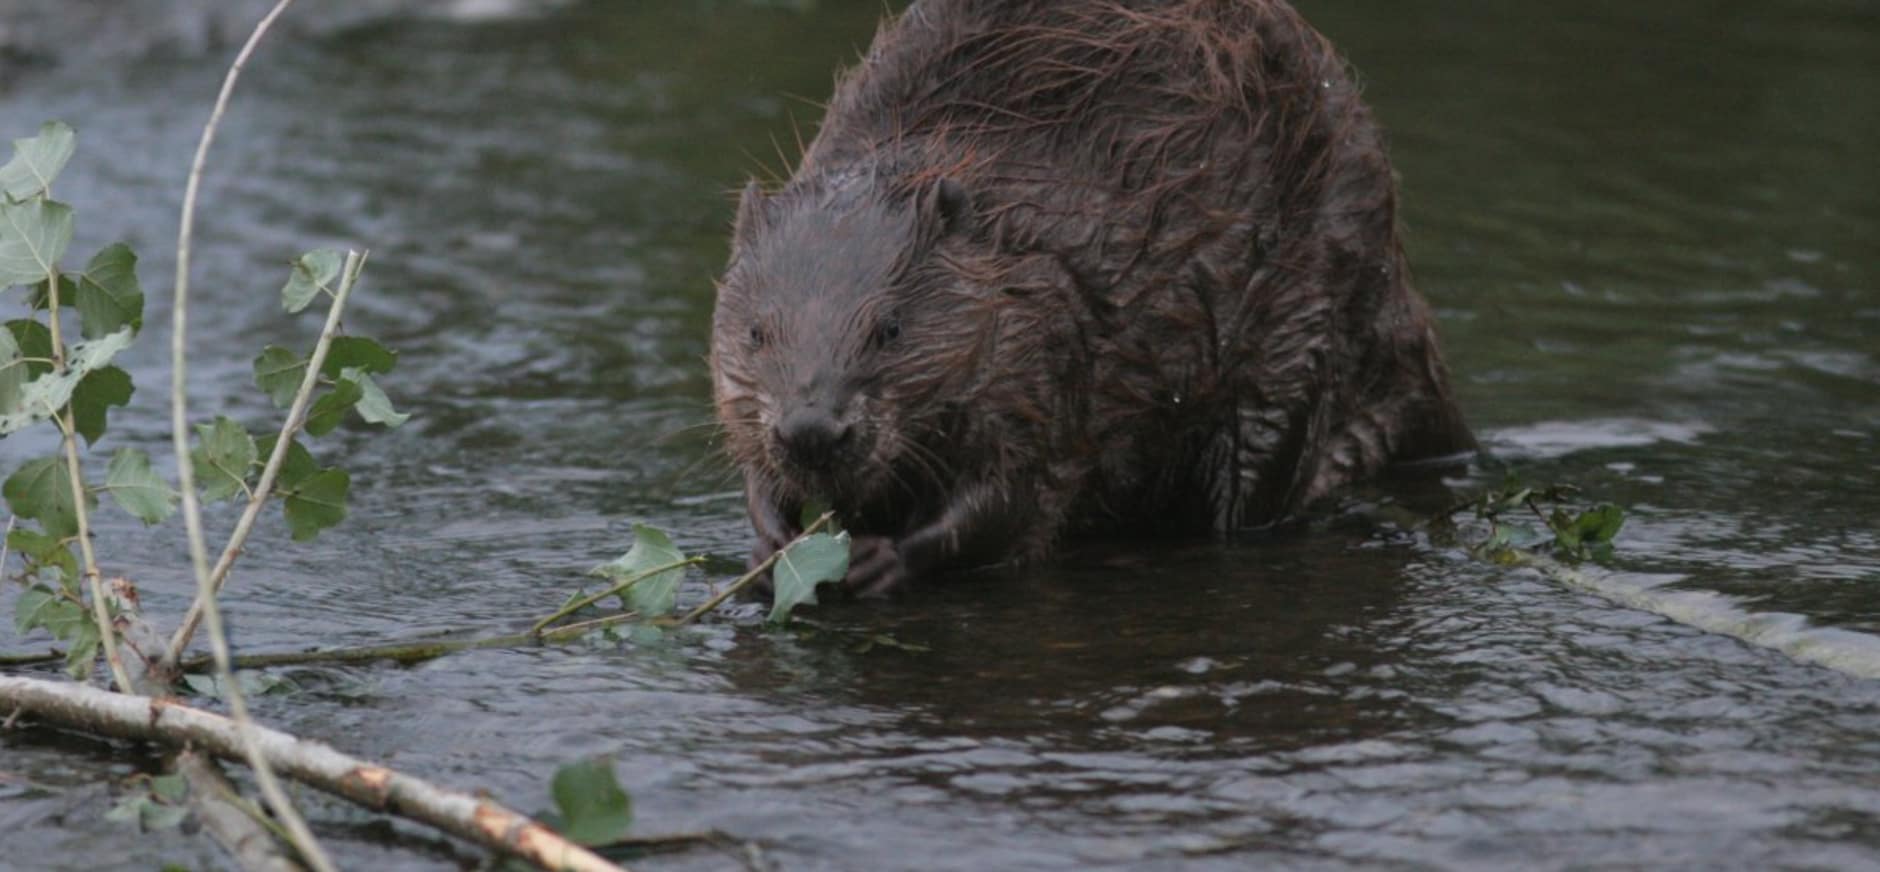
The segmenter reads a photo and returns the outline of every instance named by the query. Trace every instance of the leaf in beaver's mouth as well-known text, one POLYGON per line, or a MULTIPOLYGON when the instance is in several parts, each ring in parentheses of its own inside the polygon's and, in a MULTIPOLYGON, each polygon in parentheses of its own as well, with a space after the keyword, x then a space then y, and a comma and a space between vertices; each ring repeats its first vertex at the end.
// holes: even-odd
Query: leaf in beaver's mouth
POLYGON ((848 573, 850 537, 844 532, 834 535, 820 533, 801 539, 784 550, 773 567, 774 604, 768 619, 773 625, 787 622, 791 610, 800 604, 817 604, 815 589, 820 584, 840 581, 848 573))

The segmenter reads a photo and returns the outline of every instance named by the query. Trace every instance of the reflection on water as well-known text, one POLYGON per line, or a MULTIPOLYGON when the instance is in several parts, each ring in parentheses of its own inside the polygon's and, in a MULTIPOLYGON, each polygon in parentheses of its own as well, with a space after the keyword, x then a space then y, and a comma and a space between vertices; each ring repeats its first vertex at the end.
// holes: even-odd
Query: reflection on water
MULTIPOLYGON (((1609 599, 1489 566, 1354 518, 1254 541, 1088 550, 1047 571, 973 576, 898 603, 821 607, 818 632, 769 633, 750 604, 714 625, 631 646, 475 652, 420 666, 294 670, 300 695, 259 701, 269 721, 461 786, 484 786, 521 808, 545 807, 547 773, 578 754, 615 754, 645 831, 717 827, 758 841, 785 868, 1214 868, 1430 865, 1494 868, 1620 865, 1862 867, 1880 860, 1880 687, 1658 616, 1641 596, 1687 595, 1782 631, 1785 613, 1846 633, 1880 633, 1880 367, 1872 338, 1880 328, 1880 173, 1869 152, 1880 134, 1880 12, 1849 3, 1473 4, 1436 0, 1382 13, 1364 3, 1324 0, 1306 9, 1356 60, 1397 150, 1419 283, 1437 306, 1464 403, 1498 456, 1457 487, 1493 485, 1506 467, 1534 481, 1568 481, 1631 510, 1609 599), (927 651, 861 644, 876 632, 927 651)), ((297 547, 271 518, 228 603, 241 647, 272 650, 520 624, 557 604, 587 567, 622 551, 634 520, 674 529, 681 547, 735 559, 748 536, 723 465, 712 460, 702 354, 732 188, 817 111, 787 96, 825 94, 830 71, 869 38, 878 2, 583 4, 479 21, 364 14, 267 47, 227 123, 205 195, 195 397, 258 425, 272 410, 247 383, 253 347, 307 338, 271 299, 282 261, 313 245, 369 244, 375 261, 354 322, 404 352, 387 389, 418 418, 392 435, 339 432, 316 447, 355 471, 354 513, 340 536, 297 547)), ((0 89, 0 131, 14 137, 55 116, 80 128, 81 151, 60 184, 80 212, 78 251, 127 238, 160 310, 182 171, 221 71, 186 52, 124 52, 11 78, 0 89)), ((8 733, 0 773, 0 825, 21 848, 83 868, 221 861, 199 838, 135 835, 104 821, 102 780, 148 761, 42 733, 8 733)), ((153 613, 179 613, 188 588, 179 536, 105 516, 104 560, 135 573, 153 613)), ((315 815, 351 868, 447 868, 451 850, 357 826, 354 813, 325 805, 315 815)), ((164 452, 160 334, 132 353, 147 388, 115 422, 117 438, 164 452)), ((644 861, 649 868, 724 868, 726 856, 705 852, 644 861)), ((1361 496, 1440 506, 1448 496, 1391 488, 1361 496)), ((44 445, 0 442, 5 468, 44 445)))

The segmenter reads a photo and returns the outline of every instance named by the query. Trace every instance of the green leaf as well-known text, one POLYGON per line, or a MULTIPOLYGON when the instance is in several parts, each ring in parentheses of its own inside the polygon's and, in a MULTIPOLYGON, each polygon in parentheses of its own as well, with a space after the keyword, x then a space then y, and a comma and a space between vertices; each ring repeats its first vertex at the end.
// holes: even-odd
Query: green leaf
POLYGON ((61 601, 55 592, 46 587, 35 585, 22 592, 16 601, 14 621, 16 632, 21 635, 25 635, 35 628, 43 625, 47 610, 54 607, 61 601))
MULTIPOLYGON (((615 561, 595 568, 593 574, 604 576, 618 583, 656 568, 688 559, 664 532, 651 526, 636 524, 633 529, 635 540, 629 552, 615 561)), ((636 582, 623 593, 623 604, 629 609, 646 616, 666 615, 675 608, 677 587, 684 577, 684 568, 680 567, 660 572, 636 582)))
MULTIPOLYGON (((826 500, 820 498, 812 497, 804 502, 799 515, 799 526, 806 529, 813 525, 825 514, 829 513, 832 508, 826 500)), ((843 527, 839 518, 832 518, 830 524, 823 528, 832 535, 843 532, 843 527)))
POLYGON ((169 805, 153 802, 143 808, 141 823, 146 832, 151 832, 176 828, 187 818, 189 811, 185 805, 169 805))
MULTIPOLYGON (((245 670, 234 672, 236 684, 244 695, 251 698, 266 695, 285 695, 299 690, 298 685, 286 678, 262 671, 245 670)), ((212 674, 190 673, 183 677, 184 682, 191 692, 199 696, 220 699, 227 699, 226 685, 219 677, 212 674)))
POLYGON ((44 194, 75 151, 75 131, 64 122, 52 121, 42 125, 37 136, 13 140, 14 154, 8 162, 0 167, 0 200, 9 199, 20 201, 44 194))
MULTIPOLYGON (((317 463, 309 451, 297 439, 289 442, 287 453, 277 474, 276 482, 278 489, 291 490, 316 474, 320 471, 317 463)), ((271 457, 274 446, 278 440, 278 435, 270 434, 257 439, 257 458, 271 457)))
POLYGON ((341 469, 326 469, 300 482, 285 498, 284 513, 295 541, 308 541, 316 537, 320 532, 341 522, 346 516, 346 503, 350 482, 350 475, 341 469))
POLYGON ((74 304, 80 314, 82 335, 88 339, 106 336, 128 326, 134 332, 142 328, 144 295, 135 273, 137 257, 127 245, 119 243, 107 247, 91 259, 84 271, 78 275, 74 304))
POLYGON ((0 416, 19 412, 23 388, 29 379, 30 369, 11 330, 0 330, 0 416))
POLYGON ((76 680, 86 680, 94 670, 102 643, 97 626, 86 616, 74 634, 65 640, 67 644, 66 670, 68 675, 76 680))
POLYGON ((55 537, 19 526, 6 536, 7 549, 22 556, 27 562, 27 575, 35 576, 46 569, 57 570, 60 584, 71 590, 76 590, 79 574, 78 562, 71 549, 65 542, 55 537))
POLYGON ((600 756, 559 767, 552 778, 551 792, 562 819, 562 835, 582 845, 606 844, 624 837, 632 825, 631 797, 618 785, 611 759, 600 756))
POLYGON ((105 485, 121 507, 147 524, 159 523, 174 513, 176 493, 162 477, 152 470, 148 455, 141 449, 126 447, 118 450, 113 456, 108 466, 105 485))
POLYGON ((39 199, 21 203, 0 203, 0 288, 37 283, 50 275, 63 256, 71 240, 74 221, 72 208, 60 203, 39 199))
POLYGON ((167 803, 178 804, 185 800, 188 788, 186 779, 182 775, 173 773, 151 778, 151 795, 157 799, 167 803))
POLYGON ((269 395, 277 407, 285 408, 291 405, 305 375, 306 361, 285 349, 270 344, 254 362, 255 383, 269 395))
POLYGON ((358 384, 361 390, 361 397, 355 406, 362 419, 369 423, 382 424, 389 428, 395 429, 409 420, 410 414, 397 412, 381 388, 361 369, 348 369, 346 375, 358 384))
POLYGON ((126 406, 135 392, 129 372, 114 365, 103 367, 85 375, 73 392, 70 401, 74 428, 90 444, 95 444, 106 430, 108 408, 114 406, 126 406))
POLYGON ((120 351, 130 343, 133 335, 128 327, 104 338, 78 343, 69 349, 66 368, 62 371, 49 372, 27 383, 20 393, 19 407, 13 412, 0 416, 0 435, 12 433, 40 420, 51 417, 71 401, 74 391, 87 374, 103 367, 120 351))
MULTIPOLYGON (((50 282, 43 279, 31 287, 26 299, 29 308, 36 312, 48 309, 50 301, 50 282)), ((68 275, 61 273, 60 278, 60 304, 62 308, 74 308, 77 295, 77 282, 68 275)))
MULTIPOLYGON (((61 457, 50 457, 31 461, 21 466, 0 488, 14 514, 27 519, 37 520, 47 534, 63 539, 77 536, 76 505, 68 472, 61 457)), ((87 506, 96 500, 87 492, 87 506)))
POLYGON ((322 365, 322 375, 336 379, 347 369, 356 368, 375 374, 388 373, 394 368, 397 360, 397 353, 386 348, 374 340, 364 337, 341 336, 332 341, 322 365))
POLYGON ((116 822, 137 825, 144 833, 177 827, 187 818, 189 811, 185 801, 188 786, 181 776, 173 774, 151 778, 149 789, 125 795, 106 815, 106 819, 116 822))
MULTIPOLYGON (((46 324, 30 319, 17 319, 6 322, 5 326, 15 342, 22 355, 42 361, 48 361, 52 356, 51 334, 46 324)), ((36 362, 27 365, 29 374, 35 377, 50 371, 52 367, 49 362, 36 362)))
POLYGON ((311 436, 321 436, 334 429, 343 421, 346 415, 364 396, 364 389, 358 381, 351 377, 342 377, 331 390, 314 402, 307 414, 303 429, 311 436))
POLYGON ((111 821, 119 823, 140 825, 142 808, 152 802, 147 795, 135 794, 120 799, 105 815, 105 819, 111 821))
POLYGON ((227 499, 242 494, 249 474, 259 457, 256 440, 239 424, 225 417, 219 417, 211 424, 197 424, 198 446, 191 453, 196 479, 202 491, 203 499, 212 502, 227 499))
POLYGON ((44 628, 57 639, 66 640, 78 636, 85 627, 91 626, 91 618, 79 603, 43 586, 35 585, 22 595, 20 603, 16 607, 15 624, 22 634, 36 628, 44 628))
POLYGON ((339 275, 344 259, 339 251, 328 249, 321 249, 306 253, 292 262, 292 273, 281 293, 284 307, 289 313, 297 313, 308 307, 323 289, 330 291, 332 283, 339 275))
POLYGON ((4 165, 0 165, 0 192, 12 200, 21 201, 44 193, 75 152, 75 131, 63 122, 53 121, 43 124, 37 136, 13 140, 14 156, 4 165))
POLYGON ((815 589, 819 584, 840 581, 847 573, 850 554, 850 536, 845 532, 832 536, 823 532, 801 539, 785 549, 772 569, 774 596, 773 607, 767 619, 774 624, 786 623, 790 613, 798 604, 817 604, 815 589))
POLYGON ((6 549, 19 554, 36 563, 45 564, 57 562, 57 555, 61 553, 70 554, 61 540, 40 532, 24 528, 16 528, 6 535, 6 549))
POLYGON ((1583 541, 1594 544, 1610 543, 1623 528, 1625 517, 1623 509, 1615 505, 1603 504, 1578 516, 1572 525, 1583 541))

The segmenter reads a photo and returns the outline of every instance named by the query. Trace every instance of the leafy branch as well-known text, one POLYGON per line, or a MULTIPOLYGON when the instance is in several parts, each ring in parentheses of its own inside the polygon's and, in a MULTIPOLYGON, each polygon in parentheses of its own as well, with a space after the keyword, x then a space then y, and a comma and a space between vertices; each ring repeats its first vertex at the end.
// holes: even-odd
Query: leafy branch
POLYGON ((1570 485, 1525 486, 1510 477, 1503 485, 1452 507, 1441 515, 1447 519, 1466 511, 1488 524, 1488 535, 1470 548, 1477 554, 1503 564, 1517 563, 1522 553, 1547 553, 1570 562, 1611 560, 1614 552, 1614 540, 1625 524, 1625 511, 1616 505, 1603 503, 1584 509, 1571 509, 1568 504, 1580 493, 1570 485))

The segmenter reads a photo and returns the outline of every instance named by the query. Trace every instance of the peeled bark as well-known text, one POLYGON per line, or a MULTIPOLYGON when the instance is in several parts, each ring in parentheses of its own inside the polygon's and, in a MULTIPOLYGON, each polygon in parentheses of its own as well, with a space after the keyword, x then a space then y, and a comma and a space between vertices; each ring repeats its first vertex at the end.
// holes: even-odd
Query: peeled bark
MULTIPOLYGON (((622 872, 622 868, 530 819, 485 798, 446 789, 384 767, 347 756, 322 743, 257 726, 257 746, 280 774, 366 807, 424 823, 494 851, 515 855, 543 869, 576 872, 622 872)), ((21 712, 58 725, 100 735, 157 742, 173 746, 194 746, 229 761, 243 762, 246 756, 234 721, 169 699, 157 699, 114 693, 79 684, 0 675, 0 711, 21 712)))

